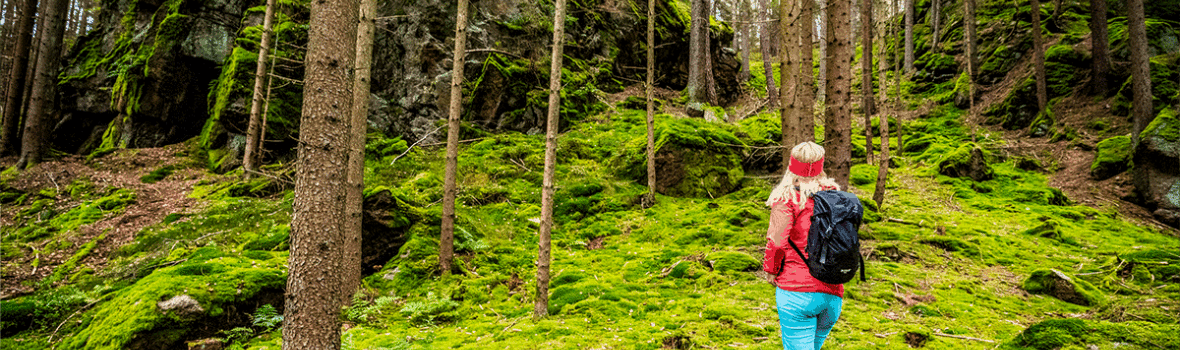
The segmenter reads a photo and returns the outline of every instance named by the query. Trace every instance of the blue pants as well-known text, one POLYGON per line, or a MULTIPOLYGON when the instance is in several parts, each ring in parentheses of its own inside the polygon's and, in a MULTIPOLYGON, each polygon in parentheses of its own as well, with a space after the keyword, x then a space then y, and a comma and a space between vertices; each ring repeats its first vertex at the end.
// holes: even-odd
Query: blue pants
POLYGON ((820 350, 839 316, 842 306, 842 298, 834 295, 823 293, 791 292, 780 288, 776 288, 776 301, 781 327, 783 346, 785 350, 820 350))

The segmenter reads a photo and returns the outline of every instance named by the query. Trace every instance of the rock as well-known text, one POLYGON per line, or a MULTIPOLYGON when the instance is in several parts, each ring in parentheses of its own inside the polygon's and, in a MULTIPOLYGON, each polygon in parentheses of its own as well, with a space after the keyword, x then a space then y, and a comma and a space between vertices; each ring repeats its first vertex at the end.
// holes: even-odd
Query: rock
POLYGON ((179 316, 193 316, 201 314, 205 312, 200 303, 188 295, 179 295, 158 303, 157 304, 160 310, 166 313, 170 311, 175 313, 179 316))
POLYGON ((706 259, 715 271, 724 272, 736 272, 755 271, 761 266, 761 262, 747 254, 738 252, 720 251, 709 254, 706 259))
POLYGON ((1101 301, 1101 297, 1093 286, 1086 282, 1072 278, 1060 271, 1055 269, 1034 271, 1022 286, 1028 293, 1039 294, 1045 294, 1070 303, 1085 306, 1098 305, 1101 301))
POLYGON ((1097 144, 1097 154, 1091 166, 1090 174, 1093 179, 1101 181, 1119 174, 1131 168, 1132 153, 1131 146, 1131 140, 1129 136, 1123 135, 1109 138, 1102 141, 1097 144))
POLYGON ((408 239, 407 231, 412 223, 421 220, 416 210, 400 198, 387 189, 380 189, 367 195, 363 202, 362 221, 362 255, 361 262, 363 274, 371 274, 376 272, 388 261, 395 256, 408 239))
POLYGON ((1180 120, 1171 108, 1165 108, 1145 129, 1141 136, 1141 144, 1133 151, 1133 161, 1136 169, 1133 173, 1133 183, 1141 203, 1153 212, 1154 216, 1159 220, 1175 227, 1180 227, 1180 222, 1176 218, 1180 217, 1180 120))
POLYGON ((985 156, 982 149, 977 145, 973 143, 969 143, 961 146, 957 149, 946 156, 943 160, 938 163, 939 173, 945 175, 953 177, 969 177, 975 181, 983 181, 990 180, 993 176, 993 171, 990 165, 987 164, 985 156))
POLYGON ((187 342, 187 346, 188 350, 223 350, 225 345, 222 339, 214 338, 208 338, 199 340, 187 342))

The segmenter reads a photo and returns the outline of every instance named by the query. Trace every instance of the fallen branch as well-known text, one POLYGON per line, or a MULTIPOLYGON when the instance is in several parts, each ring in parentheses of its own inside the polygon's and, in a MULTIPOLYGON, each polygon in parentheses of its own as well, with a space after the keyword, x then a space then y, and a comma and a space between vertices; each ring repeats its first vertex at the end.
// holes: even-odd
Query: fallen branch
POLYGON ((496 53, 510 56, 522 59, 526 59, 525 58, 517 54, 512 53, 504 51, 493 49, 472 49, 465 52, 468 53, 496 53))
POLYGON ((770 98, 765 99, 754 108, 745 112, 741 115, 734 119, 735 121, 739 121, 744 119, 750 115, 756 113, 763 108, 770 102, 770 98))
POLYGON ((896 218, 890 218, 892 217, 884 219, 888 222, 910 225, 921 227, 926 227, 923 225, 924 221, 924 220, 916 223, 896 218))
POLYGON ((897 332, 889 332, 891 333, 874 334, 876 337, 881 338, 885 338, 892 335, 899 333, 897 332))
POLYGON ((390 165, 392 165, 399 159, 405 155, 417 145, 426 139, 426 137, 432 135, 446 125, 442 125, 428 133, 424 135, 418 140, 413 144, 412 144, 403 152, 396 157, 391 161, 390 165))
POLYGON ((995 343, 995 341, 991 340, 984 339, 964 336, 954 335, 939 333, 934 333, 934 335, 939 336, 952 338, 968 340, 984 342, 991 343, 995 343))
POLYGON ((665 277, 669 275, 683 260, 679 260, 674 264, 663 272, 661 273, 661 277, 665 277))

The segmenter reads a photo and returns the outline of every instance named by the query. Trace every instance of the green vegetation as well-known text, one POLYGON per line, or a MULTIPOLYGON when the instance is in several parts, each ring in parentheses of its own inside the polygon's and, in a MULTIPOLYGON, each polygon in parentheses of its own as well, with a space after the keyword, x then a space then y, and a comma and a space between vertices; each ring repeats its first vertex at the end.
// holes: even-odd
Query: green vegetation
POLYGON ((1131 168, 1131 158, 1132 154, 1130 137, 1126 136, 1117 136, 1100 141, 1097 145, 1097 155, 1091 166, 1090 171, 1092 177, 1099 180, 1107 179, 1123 172, 1131 168))

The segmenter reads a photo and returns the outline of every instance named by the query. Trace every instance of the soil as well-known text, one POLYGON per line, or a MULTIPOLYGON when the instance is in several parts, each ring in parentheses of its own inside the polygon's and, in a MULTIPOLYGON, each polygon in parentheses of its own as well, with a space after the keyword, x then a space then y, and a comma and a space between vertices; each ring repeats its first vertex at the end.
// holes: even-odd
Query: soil
MULTIPOLYGON (((52 273, 56 267, 72 257, 77 250, 104 232, 108 233, 78 265, 88 268, 103 272, 112 251, 132 241, 135 234, 145 227, 161 222, 167 215, 175 213, 192 213, 199 209, 200 202, 187 196, 202 175, 201 170, 184 167, 189 160, 185 155, 186 144, 177 144, 158 148, 119 150, 88 162, 83 156, 70 155, 43 163, 18 174, 6 184, 23 192, 34 192, 46 188, 62 188, 80 178, 88 178, 97 189, 112 187, 130 189, 136 193, 136 201, 117 214, 79 228, 76 232, 58 235, 70 241, 70 247, 44 256, 33 255, 4 262, 3 278, 5 282, 0 288, 0 299, 7 299, 33 292, 33 288, 27 285, 43 279, 52 273), (142 183, 140 177, 168 164, 180 166, 174 173, 155 183, 142 183), (40 259, 39 266, 33 267, 31 261, 40 259)), ((20 207, 2 207, 0 211, 0 226, 17 225, 13 220, 20 207)), ((81 203, 65 194, 59 194, 55 206, 59 208, 71 208, 81 203)), ((0 159, 0 166, 11 167, 16 161, 15 157, 0 159)), ((50 242, 35 242, 43 246, 50 242)))

